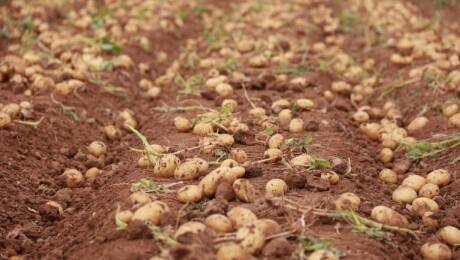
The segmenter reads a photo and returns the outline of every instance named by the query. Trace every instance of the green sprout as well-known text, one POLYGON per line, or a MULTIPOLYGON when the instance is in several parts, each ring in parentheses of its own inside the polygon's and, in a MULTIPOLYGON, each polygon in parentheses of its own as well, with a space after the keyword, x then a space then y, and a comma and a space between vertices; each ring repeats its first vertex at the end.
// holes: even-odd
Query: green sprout
POLYGON ((411 160, 418 160, 429 157, 432 157, 440 153, 454 148, 460 145, 460 134, 455 135, 441 141, 437 142, 432 142, 424 141, 418 142, 414 144, 410 144, 402 143, 404 147, 408 148, 406 155, 407 158, 411 160))
POLYGON ((169 192, 170 190, 164 185, 158 183, 152 180, 145 178, 143 178, 139 180, 139 181, 132 184, 130 190, 131 192, 142 191, 148 193, 160 193, 169 192))

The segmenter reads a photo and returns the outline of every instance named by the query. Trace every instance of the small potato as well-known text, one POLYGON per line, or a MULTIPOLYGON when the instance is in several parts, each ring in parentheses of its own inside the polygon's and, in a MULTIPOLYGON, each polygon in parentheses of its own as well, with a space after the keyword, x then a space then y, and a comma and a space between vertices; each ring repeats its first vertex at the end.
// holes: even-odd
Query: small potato
POLYGON ((304 98, 302 98, 297 100, 296 101, 296 108, 300 109, 301 110, 310 110, 314 108, 315 106, 314 102, 312 100, 304 98))
POLYGON ((81 172, 75 169, 66 169, 62 175, 67 186, 68 187, 72 188, 79 187, 83 184, 84 180, 84 178, 81 172))
POLYGON ((380 171, 379 176, 380 180, 384 181, 385 182, 393 184, 398 182, 398 177, 396 173, 393 170, 389 169, 384 169, 380 171))
POLYGON ((435 217, 434 219, 434 213, 432 212, 426 212, 422 217, 422 221, 423 225, 430 227, 434 227, 438 226, 438 221, 435 217))
POLYGON ((7 114, 3 112, 0 112, 0 129, 5 128, 11 124, 11 117, 7 114))
POLYGON ((422 117, 418 117, 411 121, 407 127, 407 131, 410 133, 414 133, 421 130, 422 129, 427 125, 429 121, 427 117, 421 116, 422 117))
POLYGON ((184 234, 189 233, 197 234, 205 231, 206 227, 203 223, 195 221, 190 221, 183 224, 179 227, 175 233, 175 236, 176 238, 184 234))
POLYGON ((193 160, 189 160, 184 162, 177 167, 174 172, 174 176, 176 180, 192 180, 198 178, 200 175, 200 169, 198 164, 193 160))
POLYGON ((98 157, 105 154, 107 151, 107 147, 105 143, 100 141, 93 141, 88 147, 88 152, 96 157, 98 157))
POLYGON ((330 172, 325 172, 321 173, 321 179, 328 181, 329 183, 333 185, 337 184, 340 180, 340 176, 336 173, 332 171, 328 171, 330 172))
POLYGON ((236 166, 231 168, 230 169, 228 173, 224 175, 224 179, 225 179, 230 182, 228 183, 233 183, 236 179, 241 178, 244 176, 246 171, 244 167, 242 166, 236 166))
POLYGON ((217 187, 219 183, 230 170, 230 168, 225 166, 221 166, 221 167, 215 169, 209 173, 200 180, 199 185, 202 188, 204 196, 210 197, 214 195, 217 187))
POLYGON ((286 109, 291 107, 291 103, 286 99, 280 99, 273 102, 271 108, 274 113, 279 113, 281 110, 286 109))
POLYGON ((264 157, 267 158, 275 160, 280 160, 283 154, 283 153, 280 149, 276 148, 268 148, 264 153, 264 157))
POLYGON ((289 109, 284 109, 280 111, 278 115, 278 120, 281 122, 288 122, 293 119, 293 114, 291 110, 289 109))
POLYGON ((241 201, 251 203, 255 201, 256 197, 256 192, 255 188, 249 180, 245 179, 237 179, 233 184, 233 189, 237 198, 241 201))
POLYGON ((281 197, 279 196, 284 196, 285 194, 288 190, 288 186, 285 181, 281 179, 276 178, 268 181, 265 188, 267 194, 272 196, 281 197))
POLYGON ((347 210, 356 211, 358 210, 361 203, 361 201, 359 197, 353 193, 348 192, 346 193, 342 193, 334 202, 336 209, 336 210, 340 211, 347 210))
POLYGON ((457 113, 460 109, 459 105, 454 103, 450 104, 447 104, 443 106, 442 111, 443 115, 447 117, 450 117, 457 113))
POLYGON ((426 180, 429 183, 431 183, 439 186, 448 185, 451 179, 451 175, 447 170, 443 169, 438 169, 431 172, 427 175, 426 180))
POLYGON ((269 138, 268 145, 269 148, 280 148, 284 141, 284 137, 280 134, 274 134, 269 138))
POLYGON ((65 213, 64 212, 62 205, 57 202, 53 201, 50 201, 46 202, 46 204, 47 205, 51 207, 56 208, 58 211, 60 216, 61 216, 65 213))
POLYGON ((260 250, 264 246, 266 238, 261 230, 253 224, 249 224, 238 229, 236 233, 236 241, 239 241, 240 245, 242 246, 244 250, 251 254, 253 254, 260 250))
POLYGON ((232 243, 225 244, 220 247, 217 252, 217 260, 246 260, 250 258, 250 255, 245 251, 241 245, 232 242, 232 243))
POLYGON ((183 203, 193 203, 197 202, 201 200, 203 196, 203 192, 201 187, 197 185, 187 185, 178 189, 176 194, 177 196, 177 200, 183 203))
POLYGON ((181 116, 178 116, 174 118, 174 124, 177 130, 181 132, 186 132, 192 129, 193 126, 191 121, 186 118, 181 116))
POLYGON ((458 228, 451 226, 445 226, 438 232, 438 236, 439 236, 441 240, 452 246, 459 245, 460 243, 460 231, 458 228))
POLYGON ((151 164, 151 162, 147 156, 143 156, 139 158, 137 163, 138 167, 143 168, 148 168, 151 164))
POLYGON ((146 204, 139 208, 135 211, 132 219, 135 220, 146 221, 150 221, 154 224, 156 225, 160 224, 161 218, 166 212, 169 212, 169 207, 163 202, 159 201, 155 201, 146 204))
POLYGON ((392 150, 388 148, 383 148, 380 152, 379 157, 380 161, 384 162, 382 163, 387 163, 392 161, 394 156, 394 154, 392 150))
POLYGON ((277 234, 281 232, 281 226, 275 221, 271 219, 263 218, 265 219, 259 219, 254 222, 254 225, 259 228, 266 237, 277 234))
POLYGON ((292 133, 299 133, 303 131, 304 129, 304 123, 302 119, 298 118, 295 118, 291 120, 289 124, 289 131, 292 133))
POLYGON ((458 128, 460 128, 460 113, 457 113, 455 114, 449 118, 449 122, 453 125, 458 128))
POLYGON ((331 250, 319 249, 321 250, 316 250, 312 253, 309 255, 308 260, 337 260, 339 259, 334 252, 330 251, 331 250))
POLYGON ((134 215, 130 210, 125 210, 116 213, 116 218, 125 223, 129 223, 132 219, 134 215))
POLYGON ((358 123, 364 123, 368 121, 369 121, 370 116, 369 115, 366 111, 360 110, 353 114, 353 119, 358 123))
POLYGON ((217 233, 225 233, 230 232, 233 230, 233 226, 231 221, 225 215, 219 214, 212 214, 205 219, 205 223, 207 227, 217 233))
POLYGON ((93 180, 97 178, 96 177, 100 174, 101 170, 96 167, 93 167, 89 169, 85 172, 85 178, 89 180, 93 180))
POLYGON ((134 204, 146 204, 152 202, 152 201, 151 197, 147 194, 141 191, 139 191, 132 193, 129 197, 130 201, 134 204))
POLYGON ((415 199, 417 198, 417 192, 413 189, 407 186, 401 186, 394 190, 392 194, 392 199, 397 202, 402 203, 410 203, 415 199))
POLYGON ((430 198, 430 199, 438 195, 439 193, 439 188, 437 185, 430 183, 426 183, 428 184, 423 185, 419 191, 419 196, 421 197, 430 198))
POLYGON ((225 98, 226 98, 232 95, 233 93, 233 87, 230 85, 226 83, 221 83, 216 86, 215 90, 220 97, 225 98))
POLYGON ((6 104, 6 105, 2 107, 0 112, 2 112, 7 114, 13 119, 20 115, 21 108, 18 104, 14 103, 9 103, 11 104, 6 104))
POLYGON ((173 177, 174 175, 175 170, 179 164, 180 162, 179 158, 176 155, 172 154, 167 154, 160 157, 155 164, 154 167, 153 171, 155 176, 162 177, 173 177))
POLYGON ((423 257, 428 260, 448 260, 452 258, 452 253, 449 247, 442 243, 438 243, 428 242, 421 247, 420 251, 423 257))
POLYGON ((236 206, 238 207, 234 207, 227 212, 227 216, 232 223, 233 228, 239 228, 249 224, 253 223, 257 220, 257 216, 249 209, 242 207, 236 206))
POLYGON ((152 99, 155 99, 159 97, 161 93, 161 88, 156 86, 152 86, 154 87, 149 88, 146 93, 147 93, 147 96, 152 99))
POLYGON ((418 175, 412 174, 411 174, 403 180, 401 185, 410 187, 416 191, 419 191, 422 186, 426 184, 426 179, 423 177, 418 175))
POLYGON ((197 135, 204 136, 205 136, 213 132, 214 130, 212 124, 208 123, 197 123, 193 128, 193 133, 197 135))
POLYGON ((236 100, 232 99, 226 99, 222 101, 221 107, 224 108, 228 108, 233 112, 237 108, 238 104, 236 100))
POLYGON ((405 216, 404 216, 392 209, 385 206, 377 206, 372 209, 371 214, 372 219, 380 223, 404 228, 408 226, 410 224, 409 223, 405 216))
POLYGON ((226 134, 219 134, 216 138, 216 143, 222 146, 229 146, 233 145, 235 141, 232 135, 226 134))
POLYGON ((235 148, 230 151, 230 158, 238 162, 239 163, 243 163, 247 161, 248 157, 246 153, 243 149, 235 148))
POLYGON ((314 161, 314 159, 311 155, 307 154, 303 154, 296 156, 291 159, 291 161, 290 161, 292 166, 307 166, 311 165, 314 161))
POLYGON ((361 132, 362 131, 369 139, 374 140, 378 140, 380 137, 380 133, 381 125, 377 123, 368 123, 360 125, 361 132))
POLYGON ((266 114, 266 113, 265 109, 264 109, 260 107, 256 107, 256 108, 251 109, 249 112, 250 115, 255 118, 261 118, 265 116, 266 114))
POLYGON ((120 134, 118 130, 115 126, 111 125, 108 125, 104 127, 104 132, 108 139, 109 138, 111 140, 115 140, 119 138, 120 134))
POLYGON ((412 205, 412 210, 421 216, 422 216, 427 212, 431 212, 436 213, 439 209, 439 205, 433 200, 429 198, 421 197, 420 197, 413 200, 412 205))

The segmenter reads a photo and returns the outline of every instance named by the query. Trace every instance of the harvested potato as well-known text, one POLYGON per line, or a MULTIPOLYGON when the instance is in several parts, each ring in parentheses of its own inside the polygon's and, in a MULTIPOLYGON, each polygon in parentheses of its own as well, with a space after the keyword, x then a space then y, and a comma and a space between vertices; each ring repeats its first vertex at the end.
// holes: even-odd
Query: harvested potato
POLYGON ((412 210, 421 216, 423 216, 423 214, 427 212, 431 212, 436 213, 439 209, 439 207, 437 203, 433 200, 429 198, 421 197, 420 197, 413 200, 412 205, 412 210))
POLYGON ((233 231, 233 227, 232 223, 229 218, 224 215, 220 214, 211 214, 213 215, 209 215, 205 220, 205 223, 207 227, 217 233, 225 233, 233 231))
POLYGON ((447 104, 442 107, 442 112, 444 116, 449 117, 450 117, 457 113, 460 109, 459 105, 455 103, 451 103, 453 104, 447 104))
POLYGON ((457 113, 453 115, 449 118, 449 122, 453 125, 458 128, 460 128, 460 113, 457 113))
POLYGON ((172 154, 168 154, 161 156, 157 161, 154 166, 153 172, 155 176, 162 177, 173 177, 174 175, 175 170, 179 164, 180 160, 176 155, 172 154))
POLYGON ((98 157, 105 154, 107 152, 107 148, 106 144, 100 141, 93 141, 88 147, 88 149, 89 153, 97 157, 98 157))
POLYGON ((193 203, 197 202, 201 200, 203 196, 203 192, 201 187, 197 185, 187 185, 177 190, 176 195, 177 196, 177 200, 183 203, 193 203))
POLYGON ((278 115, 278 120, 281 122, 288 122, 293 119, 293 114, 291 110, 289 109, 284 109, 280 111, 278 115))
POLYGON ((380 133, 381 125, 377 123, 367 123, 365 124, 361 124, 360 127, 361 130, 369 139, 374 140, 378 140, 380 137, 380 133))
POLYGON ((249 224, 242 227, 237 230, 236 235, 236 241, 239 241, 240 244, 244 250, 251 254, 255 253, 260 250, 264 246, 265 242, 265 237, 263 233, 258 227, 253 224, 249 224))
POLYGON ((182 163, 175 169, 174 174, 174 178, 178 180, 192 180, 198 178, 200 175, 200 167, 195 160, 189 160, 182 163))
POLYGON ((233 243, 228 243, 223 245, 218 249, 217 254, 217 260, 245 260, 249 259, 250 255, 246 252, 241 245, 231 242, 233 243))
POLYGON ((296 100, 296 108, 300 109, 301 110, 310 110, 314 108, 315 107, 315 103, 312 100, 304 98, 301 98, 296 100))
POLYGON ((392 199, 397 202, 402 203, 410 203, 415 199, 417 198, 417 192, 413 189, 411 187, 405 186, 401 186, 394 190, 392 194, 392 199))
POLYGON ((285 194, 288 190, 288 186, 285 181, 281 179, 276 178, 268 181, 265 188, 267 194, 274 196, 284 196, 285 194))
POLYGON ((394 154, 392 150, 388 148, 384 148, 380 151, 379 155, 379 159, 384 163, 387 163, 392 161, 394 157, 394 154))
POLYGON ((138 167, 143 168, 148 168, 151 164, 151 163, 150 159, 146 156, 143 156, 139 158, 137 163, 138 167))
POLYGON ((215 90, 220 97, 225 98, 226 98, 232 95, 233 93, 233 87, 230 85, 226 83, 219 83, 215 88, 215 90))
POLYGON ((264 157, 267 158, 275 160, 281 159, 283 153, 280 149, 276 148, 268 148, 264 153, 264 157))
POLYGON ((438 226, 438 220, 434 217, 434 213, 432 212, 425 212, 422 217, 422 221, 423 225, 431 227, 435 227, 438 226))
POLYGON ((449 247, 442 243, 438 243, 428 242, 424 244, 423 244, 420 250, 421 253, 424 258, 428 260, 447 260, 452 258, 452 253, 449 247))
POLYGON ((46 204, 47 205, 51 207, 56 208, 58 211, 60 216, 61 216, 65 213, 64 212, 62 205, 55 201, 47 201, 46 204))
POLYGON ((431 183, 439 186, 448 185, 451 179, 451 175, 447 170, 443 169, 438 169, 431 172, 427 175, 426 180, 429 183, 431 183))
POLYGON ((356 211, 358 210, 361 203, 361 199, 356 195, 353 193, 348 192, 346 193, 342 193, 334 202, 336 209, 337 210, 341 211, 346 210, 356 211))
POLYGON ((190 221, 185 223, 180 226, 179 227, 175 233, 175 236, 176 238, 184 234, 189 233, 197 234, 205 231, 206 227, 203 223, 195 221, 190 221))
POLYGON ((217 168, 209 173, 203 178, 200 180, 199 185, 202 189, 205 196, 210 197, 214 195, 218 184, 230 170, 230 168, 225 166, 220 166, 222 167, 217 168))
POLYGON ((227 167, 232 168, 238 166, 239 166, 239 164, 236 160, 232 159, 227 159, 223 161, 222 160, 221 167, 227 167))
POLYGON ((379 176, 380 180, 384 181, 385 182, 393 184, 398 182, 398 178, 397 174, 393 170, 385 168, 380 171, 379 176))
POLYGON ((297 156, 296 156, 292 158, 290 162, 292 166, 307 166, 311 165, 314 161, 314 159, 311 155, 307 154, 302 154, 297 156))
POLYGON ((339 259, 337 255, 333 252, 329 250, 321 249, 320 250, 316 250, 312 253, 309 255, 308 260, 337 260, 339 259))
POLYGON ((244 176, 246 171, 244 167, 242 166, 236 166, 231 168, 227 174, 224 174, 224 179, 228 181, 229 183, 233 183, 236 179, 241 178, 244 176))
POLYGON ((422 186, 426 184, 426 179, 423 177, 418 175, 412 174, 411 174, 403 180, 401 185, 410 187, 416 191, 419 191, 422 186))
POLYGON ((204 123, 200 122, 193 127, 193 133, 197 135, 204 136, 208 135, 214 131, 212 124, 208 123, 204 123))
POLYGON ((89 169, 85 172, 85 178, 91 181, 92 180, 96 179, 96 178, 101 172, 101 170, 96 167, 93 167, 89 169))
POLYGON ((152 201, 151 197, 147 194, 141 191, 137 191, 133 193, 129 196, 130 200, 133 204, 144 204, 152 202, 152 201))
POLYGON ((419 191, 419 196, 421 197, 432 198, 438 195, 439 193, 439 188, 437 185, 430 183, 426 183, 428 184, 423 185, 419 191))
POLYGON ((227 216, 232 223, 233 228, 239 228, 252 223, 256 221, 257 220, 257 216, 250 210, 246 208, 237 206, 238 207, 234 207, 227 212, 227 216))
POLYGON ((159 201, 155 201, 146 204, 136 210, 132 218, 134 220, 146 221, 150 221, 154 224, 156 225, 160 224, 161 219, 163 215, 167 212, 169 212, 169 207, 163 202, 159 201))
POLYGON ((261 118, 265 116, 266 114, 266 113, 265 109, 264 109, 260 107, 256 107, 256 108, 251 109, 249 112, 250 115, 255 118, 261 118))
POLYGON ((404 228, 408 226, 409 224, 407 218, 394 210, 385 206, 377 206, 372 209, 371 214, 372 219, 380 223, 404 228))
POLYGON ((177 130, 181 132, 186 132, 192 129, 193 126, 191 121, 186 118, 181 116, 178 116, 174 118, 174 124, 177 130))
POLYGON ((104 127, 104 132, 108 139, 109 138, 111 140, 115 140, 119 138, 120 134, 118 130, 115 126, 111 125, 108 125, 104 127))
POLYGON ((340 176, 336 173, 332 171, 327 171, 329 172, 325 172, 321 173, 321 179, 328 181, 329 183, 333 185, 337 184, 340 180, 340 176))
POLYGON ((116 218, 125 223, 129 223, 132 219, 134 215, 130 210, 123 210, 125 211, 120 211, 116 213, 116 218))
POLYGON ((0 112, 0 129, 5 128, 11 124, 11 117, 7 114, 3 112, 0 112))
POLYGON ((274 134, 269 138, 268 145, 269 148, 280 148, 284 141, 284 137, 280 134, 274 134))
POLYGON ((421 130, 422 129, 427 125, 429 121, 427 117, 421 116, 422 117, 418 117, 411 121, 407 127, 408 132, 410 133, 414 133, 421 130))
POLYGON ((299 133, 303 131, 304 129, 304 123, 302 119, 298 118, 295 118, 291 120, 289 124, 289 131, 292 133, 299 133))
POLYGON ((233 189, 237 198, 242 201, 245 202, 254 202, 256 198, 256 192, 255 188, 249 180, 245 179, 237 179, 233 184, 233 189))
POLYGON ((458 245, 460 244, 460 230, 457 228, 453 226, 444 226, 438 233, 438 235, 440 239, 448 244, 453 246, 458 245))
POLYGON ((75 169, 66 169, 62 175, 66 184, 66 186, 72 188, 79 187, 83 184, 84 180, 84 178, 81 172, 75 169))
POLYGON ((230 158, 238 162, 239 163, 243 163, 247 161, 248 157, 246 153, 243 149, 235 148, 230 151, 230 158))
POLYGON ((221 146, 229 146, 233 145, 235 141, 234 140, 233 136, 228 134, 219 134, 218 136, 217 134, 216 140, 217 144, 221 146))
POLYGON ((259 228, 266 237, 273 235, 274 235, 281 232, 281 226, 275 221, 271 219, 263 218, 265 219, 259 219, 254 222, 254 225, 259 228))
POLYGON ((369 121, 370 116, 369 115, 366 111, 360 110, 353 114, 353 119, 358 123, 364 123, 368 121, 369 121))

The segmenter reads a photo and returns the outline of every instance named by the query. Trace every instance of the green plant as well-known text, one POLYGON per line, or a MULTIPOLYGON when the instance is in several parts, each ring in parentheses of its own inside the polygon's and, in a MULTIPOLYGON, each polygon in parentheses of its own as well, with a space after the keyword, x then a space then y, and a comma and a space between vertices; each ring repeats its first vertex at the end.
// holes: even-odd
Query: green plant
POLYGON ((290 148, 300 150, 301 152, 310 153, 311 151, 310 147, 309 146, 313 141, 313 137, 309 135, 308 135, 303 138, 304 139, 299 139, 295 138, 288 140, 287 144, 290 148))
POLYGON ((106 36, 107 37, 102 37, 94 39, 94 43, 96 44, 104 51, 111 54, 119 54, 122 52, 122 48, 117 44, 110 39, 110 38, 106 36))
POLYGON ((146 178, 142 178, 137 182, 131 184, 130 192, 142 191, 148 193, 153 193, 157 192, 161 193, 170 191, 167 186, 158 183, 152 180, 146 178))
POLYGON ((425 158, 434 156, 440 153, 454 148, 460 145, 460 133, 455 135, 447 138, 441 141, 437 142, 422 141, 414 144, 410 144, 402 143, 402 145, 408 149, 406 156, 408 159, 415 160, 419 160, 425 158))
POLYGON ((349 32, 355 27, 356 23, 356 19, 353 14, 353 13, 347 10, 345 10, 341 12, 340 17, 340 26, 341 30, 345 32, 349 32))
POLYGON ((198 90, 204 85, 206 80, 204 76, 200 74, 196 74, 189 77, 190 78, 184 79, 180 74, 178 75, 177 75, 175 79, 175 83, 182 86, 184 90, 180 91, 181 94, 188 95, 193 94, 198 90))
POLYGON ((281 63, 277 66, 276 71, 277 74, 285 74, 299 76, 304 76, 309 72, 309 68, 306 66, 304 66, 290 67, 288 63, 283 63, 285 62, 281 63))
POLYGON ((162 230, 161 228, 149 221, 148 221, 145 223, 147 227, 148 227, 152 234, 155 240, 156 240, 162 243, 167 246, 172 246, 176 244, 177 244, 177 242, 173 237, 162 230))
POLYGON ((200 15, 205 14, 210 12, 209 8, 207 6, 201 5, 197 5, 192 8, 192 13, 197 14, 195 15, 200 15))
POLYGON ((128 224, 124 222, 119 218, 120 207, 119 204, 116 210, 115 217, 115 221, 116 229, 119 230, 123 230, 127 228, 128 224))
POLYGON ((345 256, 345 253, 336 249, 333 248, 331 242, 327 240, 322 240, 314 238, 309 236, 303 235, 302 235, 298 237, 298 247, 296 251, 298 258, 303 259, 305 255, 306 252, 311 252, 319 250, 331 250, 338 258, 345 256))
POLYGON ((61 102, 57 101, 54 97, 52 93, 50 97, 52 102, 60 107, 61 111, 66 115, 73 121, 78 122, 80 121, 80 116, 78 112, 76 111, 75 107, 66 105, 61 102))

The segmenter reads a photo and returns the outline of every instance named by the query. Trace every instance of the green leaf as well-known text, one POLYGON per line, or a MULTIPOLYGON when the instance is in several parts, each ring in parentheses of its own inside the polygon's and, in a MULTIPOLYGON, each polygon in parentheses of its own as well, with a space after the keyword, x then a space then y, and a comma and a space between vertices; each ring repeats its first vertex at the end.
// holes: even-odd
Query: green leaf
POLYGON ((33 20, 31 16, 29 16, 25 18, 18 23, 18 27, 23 30, 33 30, 34 28, 33 20))
POLYGON ((197 15, 201 15, 207 13, 211 12, 210 11, 208 7, 206 6, 201 5, 197 5, 192 8, 192 12, 197 15))
POLYGON ((0 37, 3 38, 10 39, 11 37, 11 35, 9 31, 3 28, 0 28, 0 37))
POLYGON ((271 128, 267 128, 262 131, 258 133, 258 135, 267 136, 269 137, 273 135, 274 134, 274 130, 271 128))
POLYGON ((169 190, 168 188, 161 184, 159 184, 152 180, 145 178, 143 178, 139 180, 139 181, 132 184, 130 190, 131 192, 142 191, 147 193, 160 192, 168 192, 169 190))
POLYGON ((303 247, 306 251, 326 250, 327 250, 331 248, 332 247, 332 243, 330 241, 326 240, 319 240, 312 237, 306 236, 302 236, 300 239, 300 241, 303 247))
POLYGON ((111 39, 107 37, 104 37, 96 39, 96 42, 102 50, 108 53, 113 54, 119 54, 122 52, 122 48, 118 45, 110 40, 111 39))
POLYGON ((120 206, 118 206, 115 214, 115 221, 116 229, 119 230, 123 230, 127 228, 128 224, 119 219, 118 214, 120 211, 120 206))

